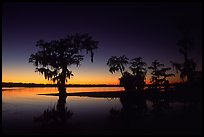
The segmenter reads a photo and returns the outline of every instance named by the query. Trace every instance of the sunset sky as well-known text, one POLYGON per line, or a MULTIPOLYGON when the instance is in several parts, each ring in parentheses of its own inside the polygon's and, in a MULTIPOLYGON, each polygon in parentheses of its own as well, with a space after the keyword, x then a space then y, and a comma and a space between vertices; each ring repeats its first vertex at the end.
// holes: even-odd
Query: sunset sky
MULTIPOLYGON (((40 74, 35 72, 35 67, 30 63, 28 61, 30 54, 35 53, 38 49, 35 47, 36 41, 42 39, 46 41, 55 40, 63 38, 67 35, 78 33, 89 33, 93 38, 95 40, 99 41, 98 48, 95 52, 94 60, 91 64, 89 55, 82 61, 80 67, 70 66, 74 76, 67 82, 73 84, 118 84, 119 82, 120 73, 111 74, 107 65, 106 66, 107 59, 114 55, 119 56, 124 54, 129 58, 138 57, 142 57, 149 67, 156 58, 161 63, 168 67, 171 67, 170 61, 183 62, 183 56, 178 52, 178 48, 176 44, 178 40, 181 36, 176 27, 176 24, 180 21, 188 22, 194 26, 192 34, 195 38, 195 47, 189 55, 189 57, 193 58, 197 64, 196 70, 202 70, 202 45, 201 30, 202 24, 201 3, 127 3, 113 4, 107 3, 3 3, 2 8, 2 81, 5 82, 42 83, 53 83, 43 78, 45 77, 40 74)), ((177 74, 175 78, 170 78, 170 82, 180 81, 179 77, 177 74)), ((148 70, 147 81, 148 82, 150 78, 150 70, 148 70)), ((176 72, 172 70, 172 72, 176 74, 176 72)))

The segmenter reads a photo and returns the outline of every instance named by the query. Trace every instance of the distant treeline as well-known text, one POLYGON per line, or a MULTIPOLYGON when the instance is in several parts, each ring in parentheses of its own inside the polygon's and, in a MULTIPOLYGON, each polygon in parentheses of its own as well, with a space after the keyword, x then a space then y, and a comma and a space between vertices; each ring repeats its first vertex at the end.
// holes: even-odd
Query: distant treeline
MULTIPOLYGON (((3 82, 2 85, 2 87, 58 87, 57 84, 44 84, 28 83, 17 83, 7 82, 3 82)), ((115 85, 99 84, 92 84, 94 85, 90 84, 67 84, 66 87, 120 87, 120 85, 115 85)))
MULTIPOLYGON (((57 84, 44 84, 28 83, 17 83, 7 82, 3 82, 2 85, 2 87, 58 87, 57 84)), ((67 84, 66 87, 123 87, 120 85, 116 85, 100 84, 67 84)), ((153 86, 151 85, 153 84, 147 84, 144 86, 149 87, 153 86)), ((170 84, 170 86, 174 86, 180 83, 176 83, 174 84, 170 84)))

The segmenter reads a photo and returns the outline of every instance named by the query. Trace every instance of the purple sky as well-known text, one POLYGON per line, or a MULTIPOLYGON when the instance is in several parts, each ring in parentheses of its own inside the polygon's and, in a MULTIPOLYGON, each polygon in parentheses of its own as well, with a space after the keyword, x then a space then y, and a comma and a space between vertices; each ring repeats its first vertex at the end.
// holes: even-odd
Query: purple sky
MULTIPOLYGON (((99 41, 99 47, 95 54, 94 62, 92 65, 89 58, 85 59, 80 67, 81 68, 72 67, 73 73, 77 75, 76 79, 83 75, 82 73, 86 73, 86 76, 95 77, 98 73, 107 77, 113 77, 118 78, 119 74, 111 75, 106 64, 108 58, 114 55, 119 56, 124 54, 129 58, 141 56, 146 63, 150 66, 152 61, 156 59, 167 66, 171 66, 169 62, 170 60, 179 62, 183 62, 183 56, 178 52, 177 41, 180 37, 180 33, 176 30, 176 24, 179 20, 186 21, 195 26, 194 29, 193 34, 196 39, 195 47, 192 51, 189 56, 195 59, 197 66, 197 70, 202 70, 202 53, 201 28, 202 24, 201 3, 180 3, 162 3, 164 4, 155 3, 151 4, 147 3, 124 4, 96 3, 14 3, 3 3, 2 32, 2 59, 3 81, 9 81, 10 77, 16 73, 23 74, 29 77, 27 74, 34 74, 35 68, 28 61, 29 56, 37 50, 35 46, 36 41, 42 39, 48 41, 62 38, 69 34, 73 34, 77 32, 82 33, 89 33, 94 39, 99 41)), ((16 79, 16 81, 21 81, 21 79, 16 79)))

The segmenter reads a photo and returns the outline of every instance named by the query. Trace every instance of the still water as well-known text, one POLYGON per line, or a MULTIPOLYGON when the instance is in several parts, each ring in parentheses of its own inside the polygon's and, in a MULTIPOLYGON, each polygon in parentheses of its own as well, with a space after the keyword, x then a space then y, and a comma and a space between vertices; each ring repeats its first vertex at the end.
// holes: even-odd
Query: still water
MULTIPOLYGON (((36 95, 39 94, 54 93, 58 93, 57 88, 5 88, 2 92, 2 116, 3 124, 2 122, 3 132, 8 133, 27 133, 39 126, 41 123, 35 122, 34 118, 40 116, 46 109, 51 109, 56 106, 59 98, 58 96, 50 96, 36 95)), ((109 98, 89 98, 91 97, 67 96, 65 107, 69 109, 74 115, 66 122, 69 124, 73 124, 74 126, 87 127, 87 125, 92 126, 95 124, 99 124, 105 122, 106 118, 109 114, 110 109, 113 108, 120 109, 121 105, 118 98, 113 99, 109 98), (97 120, 100 119, 100 121, 97 120)), ((89 87, 83 88, 79 88, 73 87, 75 88, 67 88, 67 92, 71 93, 78 92, 93 92, 98 91, 96 92, 109 91, 122 91, 124 88, 114 87, 100 87, 102 88, 95 87, 91 88, 89 87)))
MULTIPOLYGON (((190 129, 192 126, 186 126, 183 130, 176 129, 183 125, 186 119, 176 120, 179 123, 172 123, 172 117, 183 116, 183 109, 188 108, 188 105, 180 102, 170 102, 166 108, 162 109, 162 114, 158 108, 154 110, 154 106, 152 102, 148 100, 144 100, 143 104, 135 106, 129 105, 131 103, 124 103, 126 100, 119 98, 103 98, 76 96, 68 96, 65 103, 59 103, 59 96, 51 96, 39 95, 37 94, 58 93, 57 88, 44 88, 2 88, 2 130, 3 134, 128 134, 146 134, 163 133, 158 131, 166 125, 158 125, 154 124, 160 122, 160 124, 168 123, 168 128, 162 130, 171 134, 173 129, 183 132, 190 129)), ((71 93, 82 92, 86 92, 123 91, 124 89, 120 87, 73 87, 67 88, 67 92, 71 93)), ((200 129, 192 131, 192 135, 198 133, 200 129)))

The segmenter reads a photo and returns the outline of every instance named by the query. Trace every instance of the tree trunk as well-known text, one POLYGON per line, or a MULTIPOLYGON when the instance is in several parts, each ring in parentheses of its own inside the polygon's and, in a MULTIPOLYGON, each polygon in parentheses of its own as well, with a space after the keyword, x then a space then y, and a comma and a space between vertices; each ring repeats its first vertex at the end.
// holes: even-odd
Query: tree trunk
POLYGON ((60 83, 58 88, 59 90, 59 94, 63 96, 64 95, 66 95, 66 84, 65 86, 66 78, 66 69, 63 69, 61 74, 60 83))

